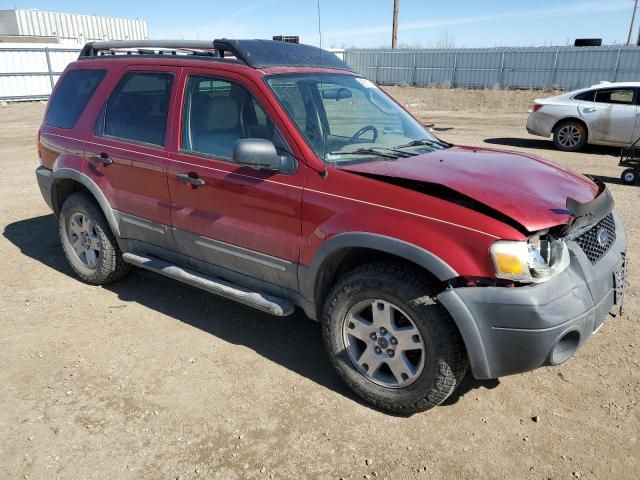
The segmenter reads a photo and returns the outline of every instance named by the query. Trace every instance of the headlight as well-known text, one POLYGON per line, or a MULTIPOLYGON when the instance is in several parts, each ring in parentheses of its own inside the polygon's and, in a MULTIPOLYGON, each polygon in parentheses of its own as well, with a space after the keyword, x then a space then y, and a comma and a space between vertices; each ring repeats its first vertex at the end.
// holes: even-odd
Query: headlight
POLYGON ((490 248, 490 254, 498 278, 527 283, 539 283, 547 280, 568 267, 570 261, 568 249, 564 241, 553 238, 541 232, 524 241, 495 241, 490 248))

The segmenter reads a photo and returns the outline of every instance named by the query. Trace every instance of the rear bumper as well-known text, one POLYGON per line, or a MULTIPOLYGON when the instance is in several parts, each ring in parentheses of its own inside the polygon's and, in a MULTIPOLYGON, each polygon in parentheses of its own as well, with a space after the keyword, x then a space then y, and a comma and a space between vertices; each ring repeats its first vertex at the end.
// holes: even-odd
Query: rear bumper
POLYGON ((547 115, 542 113, 542 110, 537 112, 532 112, 529 114, 526 126, 527 131, 529 134, 541 136, 545 137, 550 138, 553 127, 555 123, 554 119, 547 115))
POLYGON ((616 223, 616 241, 605 255, 593 266, 577 243, 570 241, 571 263, 565 271, 545 283, 514 288, 496 287, 457 288, 445 290, 438 298, 455 319, 465 342, 474 376, 480 379, 495 378, 506 375, 523 372, 547 365, 556 365, 565 361, 600 328, 614 305, 614 272, 626 254, 627 238, 619 217, 614 214, 616 223))
POLYGON ((36 176, 40 190, 44 200, 51 209, 54 210, 53 206, 52 199, 51 191, 53 183, 53 172, 47 168, 40 165, 36 170, 36 176))

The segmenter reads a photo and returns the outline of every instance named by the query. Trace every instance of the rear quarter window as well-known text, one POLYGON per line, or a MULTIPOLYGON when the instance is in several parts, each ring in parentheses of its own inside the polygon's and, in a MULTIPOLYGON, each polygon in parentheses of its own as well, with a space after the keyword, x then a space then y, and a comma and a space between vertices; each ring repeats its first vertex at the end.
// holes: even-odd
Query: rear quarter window
POLYGON ((51 126, 62 128, 73 128, 86 106, 91 97, 106 74, 106 70, 81 69, 68 71, 59 81, 61 82, 50 101, 46 116, 45 123, 51 126))
POLYGON ((573 98, 577 100, 580 100, 593 102, 594 100, 595 95, 595 91, 591 90, 589 91, 583 92, 576 95, 573 98))

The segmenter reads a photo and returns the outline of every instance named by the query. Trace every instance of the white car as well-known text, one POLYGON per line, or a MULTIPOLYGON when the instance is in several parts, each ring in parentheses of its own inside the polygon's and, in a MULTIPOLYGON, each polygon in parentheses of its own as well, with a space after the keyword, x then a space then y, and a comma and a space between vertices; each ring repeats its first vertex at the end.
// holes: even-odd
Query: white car
POLYGON ((553 136, 553 141, 556 148, 566 151, 576 151, 588 144, 619 146, 629 146, 640 137, 640 82, 613 83, 602 82, 591 87, 544 99, 536 99, 530 112, 527 123, 527 131, 532 134, 547 137, 553 136))

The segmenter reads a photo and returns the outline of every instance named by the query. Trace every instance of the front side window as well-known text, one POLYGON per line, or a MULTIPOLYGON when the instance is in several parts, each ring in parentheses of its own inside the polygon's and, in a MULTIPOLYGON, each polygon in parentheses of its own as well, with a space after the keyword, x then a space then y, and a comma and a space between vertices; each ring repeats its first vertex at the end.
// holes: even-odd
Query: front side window
POLYGON ((449 147, 437 139, 369 80, 349 75, 331 74, 298 74, 294 75, 276 75, 267 77, 267 82, 282 106, 319 158, 332 163, 353 163, 397 156, 408 156, 412 153, 419 153, 449 147))
POLYGON ((206 76, 194 75, 189 77, 187 84, 183 114, 181 140, 181 150, 224 159, 231 159, 236 140, 248 138, 259 138, 272 141, 279 150, 288 150, 275 124, 271 121, 257 101, 244 87, 229 81, 206 76))
POLYGON ((151 72, 133 72, 125 75, 119 83, 109 98, 97 128, 98 134, 160 146, 164 146, 168 109, 173 79, 173 75, 167 73, 151 72))
POLYGON ((47 125, 63 128, 72 128, 79 118, 94 92, 106 74, 105 70, 83 69, 68 71, 59 81, 61 82, 55 93, 51 99, 47 112, 46 120, 47 125))
POLYGON ((634 94, 633 89, 607 89, 605 90, 597 90, 595 94, 595 102, 599 103, 620 104, 626 104, 630 105, 633 104, 634 94))

